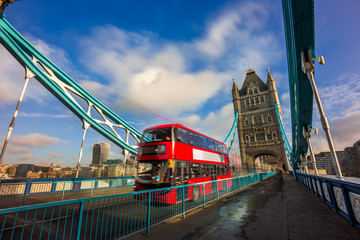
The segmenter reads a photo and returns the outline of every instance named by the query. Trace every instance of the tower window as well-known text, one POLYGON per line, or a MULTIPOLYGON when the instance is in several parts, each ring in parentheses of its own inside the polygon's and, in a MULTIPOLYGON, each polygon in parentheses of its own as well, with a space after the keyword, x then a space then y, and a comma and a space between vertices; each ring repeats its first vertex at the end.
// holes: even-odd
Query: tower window
POLYGON ((254 88, 254 94, 257 94, 258 93, 258 89, 256 88, 254 88))
POLYGON ((249 100, 246 100, 246 105, 249 105, 249 100))
POLYGON ((253 93, 252 89, 249 89, 249 95, 252 95, 253 93))
POLYGON ((245 120, 245 126, 249 126, 249 121, 247 120, 245 120))
POLYGON ((257 124, 261 124, 262 123, 262 119, 261 116, 258 116, 254 117, 254 123, 257 124))
POLYGON ((256 103, 259 104, 259 98, 256 98, 256 103))
POLYGON ((262 95, 260 99, 261 99, 261 102, 264 102, 264 97, 262 95))
POLYGON ((270 116, 268 116, 267 120, 269 121, 267 122, 272 122, 272 117, 270 116))
POLYGON ((256 140, 259 141, 265 141, 265 135, 263 134, 256 134, 256 140))
POLYGON ((254 105, 254 99, 251 99, 251 105, 254 105))

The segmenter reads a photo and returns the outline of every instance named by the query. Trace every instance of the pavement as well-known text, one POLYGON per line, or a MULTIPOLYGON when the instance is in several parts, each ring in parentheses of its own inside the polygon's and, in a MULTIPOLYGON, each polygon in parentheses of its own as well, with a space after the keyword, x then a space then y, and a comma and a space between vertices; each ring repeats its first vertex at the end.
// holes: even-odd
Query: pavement
POLYGON ((360 229, 352 225, 342 216, 332 210, 330 206, 326 204, 288 174, 278 174, 259 183, 235 195, 217 202, 207 205, 206 209, 199 209, 186 214, 185 220, 179 217, 160 224, 151 228, 149 236, 145 236, 145 232, 138 233, 127 238, 137 240, 141 239, 158 240, 166 239, 177 240, 213 239, 217 240, 246 239, 252 240, 263 239, 286 240, 309 239, 311 240, 354 239, 360 240, 360 229))

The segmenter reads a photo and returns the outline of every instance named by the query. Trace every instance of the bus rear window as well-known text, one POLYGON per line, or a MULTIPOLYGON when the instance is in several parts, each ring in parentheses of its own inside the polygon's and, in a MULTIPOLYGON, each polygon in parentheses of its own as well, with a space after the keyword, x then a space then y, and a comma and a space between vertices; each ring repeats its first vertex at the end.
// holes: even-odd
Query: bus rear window
POLYGON ((141 140, 141 143, 144 143, 149 142, 145 140, 149 138, 151 142, 155 142, 170 141, 171 139, 171 128, 164 128, 160 129, 154 129, 146 131, 143 134, 143 136, 141 140))

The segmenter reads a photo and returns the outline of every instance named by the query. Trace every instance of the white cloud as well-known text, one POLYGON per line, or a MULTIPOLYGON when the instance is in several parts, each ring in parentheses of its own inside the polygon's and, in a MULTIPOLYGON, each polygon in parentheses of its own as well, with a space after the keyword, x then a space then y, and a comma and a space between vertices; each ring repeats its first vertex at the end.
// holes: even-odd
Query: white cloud
POLYGON ((36 158, 31 154, 25 154, 21 156, 17 159, 20 161, 20 162, 33 160, 36 158))
MULTIPOLYGON (((21 89, 23 88, 25 75, 25 70, 9 52, 0 44, 0 59, 5 59, 5 61, 2 61, 0 65, 0 104, 9 104, 13 103, 17 101, 20 95, 21 89)), ((46 56, 53 62, 57 64, 63 69, 70 65, 67 56, 66 52, 62 49, 55 46, 47 43, 40 39, 34 37, 30 35, 27 35, 26 38, 41 52, 46 56)), ((38 83, 36 79, 31 79, 28 85, 28 87, 25 93, 24 99, 29 98, 38 102, 41 103, 48 101, 50 93, 43 86, 38 83)))
POLYGON ((34 133, 26 135, 22 136, 18 135, 13 135, 10 140, 10 143, 23 146, 36 147, 45 147, 49 146, 53 144, 61 141, 59 138, 55 137, 51 137, 41 134, 37 133, 34 133))
POLYGON ((138 99, 145 103, 147 107, 166 113, 175 114, 190 110, 195 110, 203 104, 209 97, 214 95, 217 92, 221 85, 221 80, 227 78, 221 74, 217 74, 209 71, 205 71, 198 74, 183 74, 176 72, 172 72, 165 69, 155 68, 148 68, 143 73, 135 75, 134 78, 129 87, 129 93, 133 98, 138 99))
POLYGON ((60 119, 64 118, 68 118, 72 117, 70 115, 60 114, 55 114, 39 113, 33 113, 19 112, 19 117, 38 118, 42 118, 46 119, 51 118, 60 119))
MULTIPOLYGON (((28 154, 33 152, 28 148, 24 147, 9 145, 8 145, 6 151, 6 153, 15 154, 28 154)), ((1 148, 2 146, 4 144, 1 144, 1 148)))
POLYGON ((22 67, 6 49, 0 44, 0 59, 2 59, 0 66, 0 104, 9 104, 13 103, 17 101, 19 97, 21 89, 24 83, 23 79, 25 75, 24 76, 25 71, 22 67))
POLYGON ((229 103, 214 111, 209 112, 203 119, 197 115, 192 115, 183 119, 183 122, 188 126, 198 131, 214 138, 220 141, 224 140, 230 130, 234 120, 234 114, 233 103, 229 103))
MULTIPOLYGON (((337 151, 342 151, 345 147, 349 147, 353 145, 356 141, 360 139, 360 111, 355 111, 357 112, 350 113, 345 116, 341 117, 334 118, 333 120, 329 122, 330 127, 330 131, 333 139, 334 145, 337 151)), ((313 146, 315 152, 329 151, 328 143, 327 143, 324 131, 320 127, 319 131, 319 135, 312 135, 313 146)))
POLYGON ((92 86, 92 88, 109 88, 117 91, 119 96, 124 96, 129 99, 133 99, 146 107, 171 115, 176 118, 185 114, 191 115, 208 101, 222 91, 233 75, 240 71, 244 73, 249 64, 261 70, 279 60, 279 43, 274 34, 261 32, 268 19, 267 11, 262 5, 253 3, 242 3, 225 10, 217 18, 210 20, 203 36, 186 42, 176 42, 162 39, 158 36, 149 32, 141 33, 128 32, 113 26, 104 26, 94 28, 91 36, 83 38, 81 45, 86 51, 84 55, 85 63, 90 70, 108 79, 107 85, 103 87, 99 86, 92 86), (200 62, 201 67, 193 68, 200 62))
POLYGON ((359 86, 360 78, 360 74, 351 73, 340 76, 334 83, 328 84, 324 87, 319 88, 319 94, 326 114, 329 119, 335 118, 340 115, 344 116, 344 115, 360 110, 360 101, 359 103, 360 95, 360 84, 359 86))

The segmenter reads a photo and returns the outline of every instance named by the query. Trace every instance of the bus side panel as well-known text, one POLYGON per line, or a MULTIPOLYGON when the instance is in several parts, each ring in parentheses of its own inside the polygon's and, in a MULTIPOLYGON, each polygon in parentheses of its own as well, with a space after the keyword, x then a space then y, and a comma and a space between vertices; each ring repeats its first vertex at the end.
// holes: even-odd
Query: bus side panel
POLYGON ((175 159, 179 159, 183 160, 188 161, 192 160, 193 157, 192 152, 192 146, 177 142, 173 143, 175 144, 173 156, 174 154, 175 158, 175 159))

